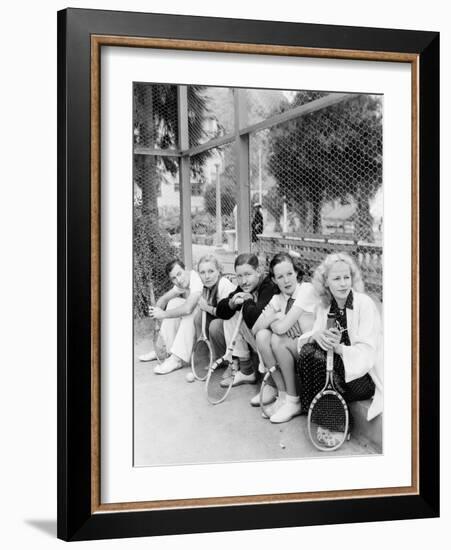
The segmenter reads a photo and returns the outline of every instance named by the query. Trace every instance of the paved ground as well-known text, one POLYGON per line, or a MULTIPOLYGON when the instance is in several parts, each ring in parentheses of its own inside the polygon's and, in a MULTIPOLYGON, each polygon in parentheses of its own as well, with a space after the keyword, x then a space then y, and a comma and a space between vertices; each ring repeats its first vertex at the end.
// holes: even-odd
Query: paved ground
MULTIPOLYGON (((206 401, 204 382, 186 383, 185 376, 189 370, 187 366, 168 375, 154 375, 153 370, 154 363, 142 363, 137 360, 138 355, 149 350, 149 341, 144 337, 146 326, 145 322, 137 326, 135 341, 135 354, 134 377, 135 383, 134 420, 134 446, 135 466, 140 466, 241 461, 254 461, 270 459, 305 458, 315 456, 326 458, 329 454, 318 451, 311 445, 307 433, 305 416, 298 417, 287 423, 276 425, 261 417, 260 409, 249 406, 249 400, 257 392, 257 387, 248 385, 233 388, 225 403, 213 406, 206 401)), ((375 449, 365 440, 353 438, 333 455, 358 455, 376 453, 375 449)))

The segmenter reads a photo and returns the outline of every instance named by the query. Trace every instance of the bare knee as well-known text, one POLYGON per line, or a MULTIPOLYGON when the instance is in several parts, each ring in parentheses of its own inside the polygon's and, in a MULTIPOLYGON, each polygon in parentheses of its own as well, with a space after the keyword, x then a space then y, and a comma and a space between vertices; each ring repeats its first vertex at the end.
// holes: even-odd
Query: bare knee
POLYGON ((262 329, 258 331, 255 337, 257 341, 265 341, 270 336, 271 332, 269 329, 262 329))
POLYGON ((278 354, 283 351, 284 354, 289 353, 297 358, 297 342, 293 351, 293 341, 288 336, 284 334, 280 335, 276 334, 272 334, 270 342, 271 348, 274 354, 278 354))
POLYGON ((256 344, 257 342, 257 347, 260 349, 267 347, 270 341, 271 333, 271 331, 267 329, 261 329, 263 330, 259 330, 255 336, 256 344))
POLYGON ((278 348, 280 346, 283 339, 283 336, 273 333, 271 333, 270 338, 270 340, 271 348, 274 349, 278 348))

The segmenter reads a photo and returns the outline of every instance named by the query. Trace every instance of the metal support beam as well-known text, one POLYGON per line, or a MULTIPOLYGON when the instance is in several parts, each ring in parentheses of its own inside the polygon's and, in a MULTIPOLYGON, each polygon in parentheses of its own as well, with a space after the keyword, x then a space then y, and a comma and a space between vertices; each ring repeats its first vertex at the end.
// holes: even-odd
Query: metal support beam
MULTIPOLYGON (((181 230, 181 237, 182 257, 188 270, 192 268, 192 242, 191 219, 191 193, 190 170, 190 160, 189 156, 182 156, 179 160, 179 179, 181 195, 180 196, 181 230)), ((187 86, 180 85, 177 87, 178 109, 178 148, 181 150, 187 150, 189 146, 188 119, 188 103, 187 86)))
POLYGON ((180 157, 181 153, 178 149, 168 149, 164 150, 147 147, 143 147, 135 144, 134 149, 134 154, 138 154, 151 156, 168 157, 180 157))
POLYGON ((236 179, 238 187, 237 200, 237 236, 238 252, 248 252, 251 248, 250 168, 249 147, 250 134, 281 124, 319 110, 353 98, 357 94, 331 93, 324 97, 275 116, 256 124, 248 125, 246 99, 246 91, 238 88, 233 89, 235 113, 235 126, 233 134, 219 137, 206 143, 189 148, 187 86, 178 85, 178 148, 174 150, 163 151, 135 146, 135 153, 140 153, 145 155, 172 156, 179 156, 179 172, 181 195, 180 205, 182 224, 181 230, 182 248, 182 256, 188 269, 192 267, 191 191, 190 172, 190 156, 212 148, 234 142, 236 161, 236 179))
POLYGON ((354 98, 361 94, 331 93, 326 96, 289 110, 283 113, 271 117, 261 122, 245 127, 242 125, 239 130, 240 135, 254 133, 281 124, 288 122, 306 115, 354 98))
POLYGON ((188 154, 192 156, 201 153, 210 149, 223 146, 232 143, 235 138, 235 134, 230 135, 222 136, 209 141, 203 144, 195 146, 191 148, 186 151, 182 151, 182 154, 188 154))
POLYGON ((246 110, 244 90, 234 88, 235 124, 235 144, 236 166, 236 179, 238 187, 237 224, 238 222, 238 253, 249 252, 251 248, 250 243, 250 233, 251 229, 250 218, 250 184, 249 179, 250 173, 249 150, 249 134, 240 135, 240 129, 246 120, 246 110))

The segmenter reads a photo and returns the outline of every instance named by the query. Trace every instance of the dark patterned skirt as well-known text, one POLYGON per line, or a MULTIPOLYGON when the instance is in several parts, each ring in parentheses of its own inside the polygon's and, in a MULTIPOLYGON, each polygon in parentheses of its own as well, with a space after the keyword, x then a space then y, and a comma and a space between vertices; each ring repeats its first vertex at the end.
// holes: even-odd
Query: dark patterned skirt
MULTIPOLYGON (((326 359, 327 353, 316 342, 304 345, 301 350, 300 357, 296 366, 296 371, 300 388, 300 396, 303 412, 307 413, 309 407, 312 400, 324 387, 326 380, 326 359)), ((336 389, 348 403, 354 401, 368 399, 374 395, 375 387, 374 381, 368 373, 363 376, 348 383, 345 382, 344 367, 342 359, 340 355, 334 353, 334 382, 336 389)))

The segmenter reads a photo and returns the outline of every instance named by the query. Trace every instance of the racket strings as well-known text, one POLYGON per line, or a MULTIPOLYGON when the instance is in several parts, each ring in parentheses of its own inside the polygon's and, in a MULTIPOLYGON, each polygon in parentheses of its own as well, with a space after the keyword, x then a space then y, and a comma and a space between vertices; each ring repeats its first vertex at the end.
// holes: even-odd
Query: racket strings
POLYGON ((154 350, 158 360, 161 362, 165 360, 169 355, 164 341, 160 334, 158 334, 155 341, 154 346, 154 350))
POLYGON ((219 403, 224 399, 228 392, 233 381, 233 376, 224 376, 229 365, 229 362, 222 362, 218 367, 211 371, 207 380, 207 394, 208 400, 212 403, 219 403))
POLYGON ((310 415, 310 420, 313 429, 318 427, 341 434, 345 437, 345 433, 347 428, 347 416, 345 407, 337 394, 323 394, 313 406, 310 415))
POLYGON ((274 406, 274 401, 265 402, 264 398, 265 394, 265 388, 269 386, 276 387, 274 380, 270 373, 267 377, 265 376, 261 385, 260 392, 260 405, 262 412, 265 416, 269 418, 271 416, 272 410, 274 406))
POLYGON ((201 340, 196 343, 192 355, 192 363, 193 373, 196 378, 200 380, 205 380, 207 376, 209 368, 211 364, 212 358, 211 350, 206 341, 201 340))

